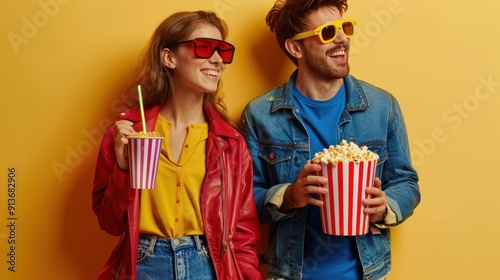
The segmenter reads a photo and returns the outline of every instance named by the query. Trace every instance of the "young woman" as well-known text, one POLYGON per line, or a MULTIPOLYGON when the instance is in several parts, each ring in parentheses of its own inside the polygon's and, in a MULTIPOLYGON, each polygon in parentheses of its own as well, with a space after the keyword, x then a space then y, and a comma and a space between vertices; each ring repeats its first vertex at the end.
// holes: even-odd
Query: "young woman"
POLYGON ((101 228, 112 235, 121 236, 120 240, 100 274, 100 279, 261 279, 255 247, 260 236, 258 220, 252 193, 253 176, 251 159, 244 140, 225 113, 226 109, 218 90, 222 73, 233 58, 234 46, 224 41, 227 36, 227 27, 224 21, 215 14, 207 11, 175 13, 163 21, 154 32, 138 68, 137 84, 141 84, 147 130, 159 132, 164 137, 156 185, 152 190, 131 190, 127 153, 128 137, 142 130, 141 117, 136 101, 134 107, 119 115, 117 121, 109 127, 103 138, 97 162, 92 195, 93 207, 101 228))

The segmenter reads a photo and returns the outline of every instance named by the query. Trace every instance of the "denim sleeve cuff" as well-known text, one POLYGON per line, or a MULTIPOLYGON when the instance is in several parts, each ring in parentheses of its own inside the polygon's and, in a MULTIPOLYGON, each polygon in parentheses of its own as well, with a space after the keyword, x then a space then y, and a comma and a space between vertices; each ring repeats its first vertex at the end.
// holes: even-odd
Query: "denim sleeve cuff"
POLYGON ((280 220, 292 216, 296 212, 294 211, 288 213, 284 213, 279 211, 283 203, 284 195, 287 188, 292 184, 287 183, 285 184, 281 184, 275 186, 269 190, 266 196, 266 207, 270 213, 274 221, 280 220))

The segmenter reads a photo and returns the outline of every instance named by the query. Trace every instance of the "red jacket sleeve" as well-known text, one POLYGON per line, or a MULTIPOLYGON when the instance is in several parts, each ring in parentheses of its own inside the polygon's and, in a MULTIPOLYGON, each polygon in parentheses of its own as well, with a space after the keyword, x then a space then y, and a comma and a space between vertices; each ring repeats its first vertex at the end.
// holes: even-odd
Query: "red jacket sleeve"
POLYGON ((241 199, 240 204, 236 206, 239 211, 239 216, 233 238, 232 238, 234 246, 234 254, 239 267, 244 279, 260 279, 262 278, 258 267, 259 265, 256 248, 258 242, 260 238, 260 227, 256 210, 256 206, 254 202, 253 187, 253 174, 251 158, 245 144, 244 143, 242 149, 244 150, 242 159, 241 176, 241 199))
POLYGON ((133 191, 130 186, 130 182, 129 173, 118 168, 114 147, 114 125, 111 125, 107 130, 103 138, 99 152, 94 177, 92 195, 92 205, 94 213, 96 214, 99 222, 100 228, 111 234, 116 236, 120 235, 124 232, 126 223, 126 211, 133 200, 133 191))

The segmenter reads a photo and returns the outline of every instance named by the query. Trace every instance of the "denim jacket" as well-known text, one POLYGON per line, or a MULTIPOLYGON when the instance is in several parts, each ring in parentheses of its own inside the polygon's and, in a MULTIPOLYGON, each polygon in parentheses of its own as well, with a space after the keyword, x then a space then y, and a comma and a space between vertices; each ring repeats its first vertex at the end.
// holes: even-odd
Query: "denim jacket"
MULTIPOLYGON (((301 279, 302 275, 304 241, 306 222, 306 207, 297 209, 293 212, 285 214, 279 211, 280 203, 275 203, 277 195, 282 197, 284 187, 294 182, 307 160, 313 158, 309 146, 309 138, 300 114, 294 105, 292 87, 297 72, 294 72, 288 82, 252 100, 245 108, 242 115, 242 129, 253 159, 254 175, 254 194, 261 223, 270 223, 269 241, 267 253, 267 271, 269 279, 301 279)), ((420 193, 418 185, 418 176, 411 163, 407 135, 403 117, 398 103, 392 95, 385 91, 348 75, 344 80, 347 93, 346 100, 346 107, 337 126, 332 124, 332 129, 337 129, 340 140, 352 141, 380 155, 375 176, 382 180, 382 188, 386 194, 390 210, 395 214, 394 223, 382 227, 376 232, 371 230, 367 235, 356 236, 356 242, 363 269, 363 279, 383 279, 389 272, 391 267, 390 234, 389 226, 400 224, 410 216, 420 201, 420 193)))

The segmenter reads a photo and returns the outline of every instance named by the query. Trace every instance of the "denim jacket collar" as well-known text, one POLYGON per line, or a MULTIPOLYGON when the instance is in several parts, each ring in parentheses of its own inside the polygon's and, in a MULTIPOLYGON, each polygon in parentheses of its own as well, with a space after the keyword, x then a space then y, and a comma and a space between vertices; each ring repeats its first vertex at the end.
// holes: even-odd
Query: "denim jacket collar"
MULTIPOLYGON (((349 75, 344 78, 347 94, 346 101, 346 111, 359 111, 367 109, 369 107, 369 103, 366 95, 357 81, 350 75, 349 75)), ((295 81, 297 74, 297 69, 292 74, 287 82, 282 86, 278 88, 272 107, 271 111, 274 112, 281 109, 293 109, 294 107, 293 97, 292 90, 289 89, 295 81)))

